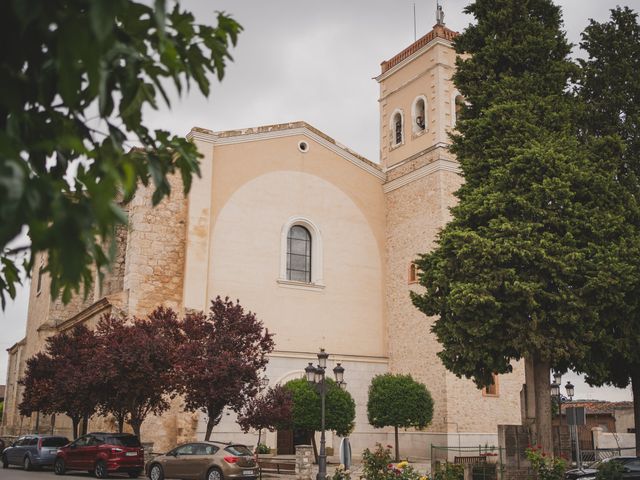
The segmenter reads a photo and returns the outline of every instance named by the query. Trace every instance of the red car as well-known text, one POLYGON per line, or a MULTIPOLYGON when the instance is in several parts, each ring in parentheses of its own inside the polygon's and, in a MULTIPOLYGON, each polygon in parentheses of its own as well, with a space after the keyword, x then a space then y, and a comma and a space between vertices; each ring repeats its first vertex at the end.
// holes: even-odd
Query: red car
POLYGON ((68 470, 83 470, 94 474, 96 478, 107 478, 110 473, 120 472, 128 474, 130 478, 136 478, 141 474, 144 468, 144 451, 137 436, 129 434, 105 433, 98 432, 85 435, 58 450, 54 466, 54 472, 58 475, 62 475, 68 470))

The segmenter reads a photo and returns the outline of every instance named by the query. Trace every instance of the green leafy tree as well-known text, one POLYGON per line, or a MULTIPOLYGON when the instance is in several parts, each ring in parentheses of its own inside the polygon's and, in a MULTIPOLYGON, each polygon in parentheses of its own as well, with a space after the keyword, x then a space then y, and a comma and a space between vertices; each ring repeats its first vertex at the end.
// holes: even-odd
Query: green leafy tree
MULTIPOLYGON (((199 175, 199 155, 192 142, 161 129, 153 130, 144 125, 143 109, 157 109, 160 101, 171 106, 167 89, 171 83, 179 94, 195 82, 203 95, 209 95, 211 86, 210 73, 223 77, 230 45, 235 45, 241 26, 224 13, 218 13, 216 26, 196 24, 193 16, 175 1, 170 10, 165 0, 143 3, 127 0, 72 0, 64 2, 45 0, 6 0, 0 4, 0 204, 0 300, 4 308, 8 296, 14 298, 19 278, 18 251, 6 247, 27 226, 32 245, 21 249, 34 253, 47 250, 52 295, 61 294, 64 301, 92 281, 92 265, 100 269, 110 263, 115 226, 127 220, 116 202, 121 193, 125 202, 131 200, 140 184, 152 184, 154 205, 171 192, 167 176, 180 172, 185 192, 189 190, 194 173, 199 175)), ((24 268, 30 272, 29 259, 24 268)))
MULTIPOLYGON (((293 429, 306 431, 317 453, 314 432, 321 430, 321 398, 315 387, 304 379, 291 380, 283 386, 291 392, 293 402, 291 410, 291 425, 293 429)), ((355 410, 355 403, 350 393, 340 388, 332 379, 325 379, 327 389, 325 402, 325 429, 334 431, 338 436, 348 436, 354 428, 355 410)))
POLYGON ((637 13, 626 7, 612 10, 610 21, 601 23, 592 21, 583 33, 581 45, 588 57, 581 61, 582 75, 579 84, 579 94, 582 101, 581 129, 583 142, 595 151, 602 151, 602 145, 612 144, 618 148, 602 155, 614 162, 611 166, 622 190, 619 209, 627 227, 624 234, 610 241, 610 252, 615 261, 610 262, 607 272, 610 277, 610 288, 602 291, 598 306, 604 324, 600 332, 602 341, 590 350, 589 355, 578 369, 587 373, 587 381, 593 385, 610 384, 621 388, 632 384, 635 417, 636 451, 640 456, 640 299, 637 293, 640 289, 640 80, 640 26, 637 13))
POLYGON ((368 392, 367 413, 369 423, 376 428, 381 428, 393 425, 395 436, 395 460, 400 461, 398 429, 414 427, 420 429, 427 427, 431 422, 433 415, 433 400, 425 385, 414 380, 410 375, 394 374, 386 373, 373 378, 368 392))
POLYGON ((552 451, 549 379, 550 367, 565 370, 586 356, 592 344, 598 341, 598 315, 591 300, 608 277, 600 277, 607 254, 607 237, 614 235, 622 220, 605 206, 617 200, 609 164, 578 143, 575 119, 576 101, 568 86, 579 69, 569 60, 570 46, 563 33, 560 9, 549 0, 477 0, 464 10, 477 19, 454 42, 459 57, 454 82, 465 99, 452 148, 459 161, 465 182, 456 194, 460 203, 451 209, 452 221, 440 232, 435 250, 419 257, 420 282, 426 291, 412 295, 415 306, 429 316, 437 315, 432 328, 444 350, 438 354, 447 369, 462 377, 472 378, 479 387, 490 385, 493 373, 511 372, 511 362, 525 358, 528 391, 535 394, 534 440, 548 451, 552 451))

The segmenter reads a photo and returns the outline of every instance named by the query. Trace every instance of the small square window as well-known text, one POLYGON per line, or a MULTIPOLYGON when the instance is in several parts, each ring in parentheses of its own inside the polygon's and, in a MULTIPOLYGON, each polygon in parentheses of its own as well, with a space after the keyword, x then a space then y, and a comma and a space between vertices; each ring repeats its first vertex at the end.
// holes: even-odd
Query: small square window
POLYGON ((499 388, 498 377, 496 373, 492 374, 492 381, 493 383, 487 387, 483 388, 483 396, 486 396, 495 397, 499 396, 499 388))

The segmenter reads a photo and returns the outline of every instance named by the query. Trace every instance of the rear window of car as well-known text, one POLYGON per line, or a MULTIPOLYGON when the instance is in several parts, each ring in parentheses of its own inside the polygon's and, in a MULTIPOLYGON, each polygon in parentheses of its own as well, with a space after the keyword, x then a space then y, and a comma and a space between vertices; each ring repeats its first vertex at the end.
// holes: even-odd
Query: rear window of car
POLYGON ((128 436, 106 437, 104 442, 111 445, 123 446, 128 447, 140 447, 141 445, 139 440, 137 436, 127 435, 128 436))
POLYGON ((42 441, 42 446, 45 447, 61 447, 69 443, 68 439, 64 437, 50 437, 48 438, 43 438, 42 441))
POLYGON ((231 445, 227 447, 226 446, 225 450, 233 455, 238 456, 252 456, 251 452, 246 446, 242 445, 231 445))

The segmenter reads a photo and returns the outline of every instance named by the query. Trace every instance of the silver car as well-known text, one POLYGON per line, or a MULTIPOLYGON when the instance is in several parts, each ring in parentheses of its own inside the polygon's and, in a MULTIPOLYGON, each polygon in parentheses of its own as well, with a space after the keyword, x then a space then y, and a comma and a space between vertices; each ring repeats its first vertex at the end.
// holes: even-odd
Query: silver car
POLYGON ((3 468, 7 468, 11 465, 21 465, 26 470, 30 470, 36 467, 53 465, 56 458, 57 449, 69 443, 67 437, 47 435, 26 435, 19 438, 12 444, 2 452, 1 461, 3 468))

